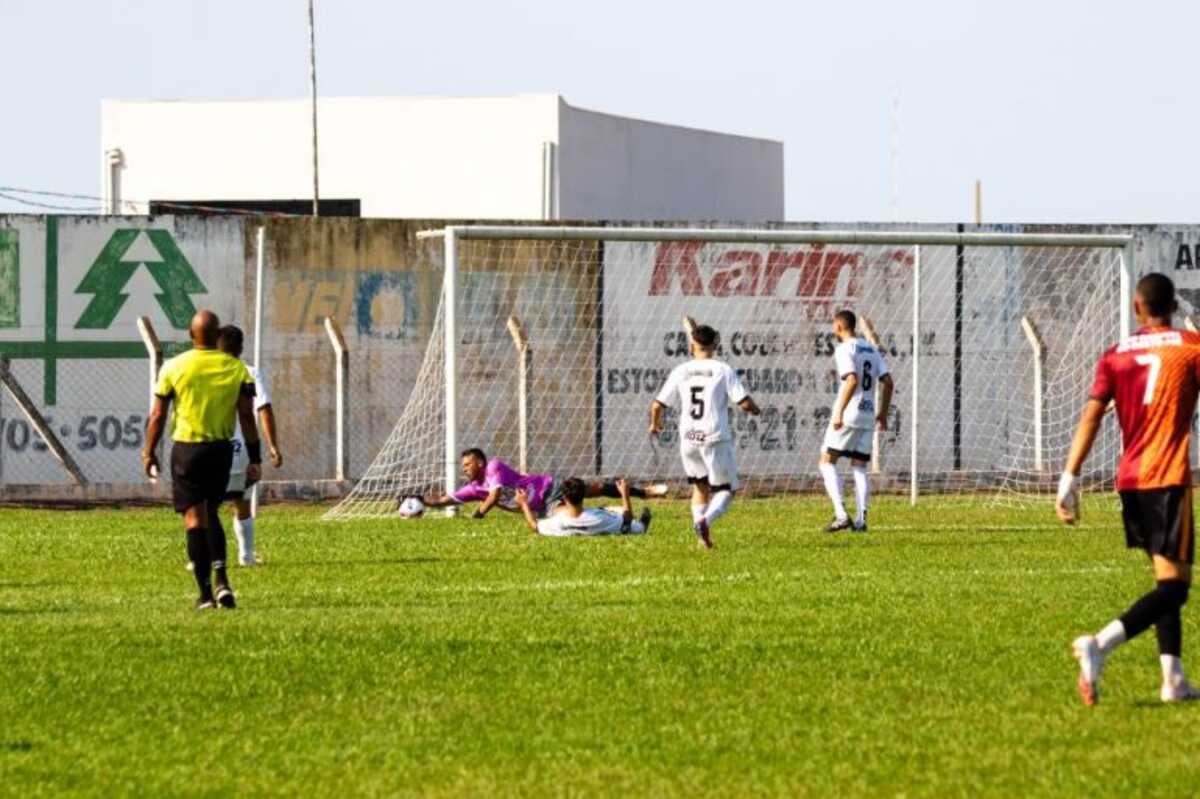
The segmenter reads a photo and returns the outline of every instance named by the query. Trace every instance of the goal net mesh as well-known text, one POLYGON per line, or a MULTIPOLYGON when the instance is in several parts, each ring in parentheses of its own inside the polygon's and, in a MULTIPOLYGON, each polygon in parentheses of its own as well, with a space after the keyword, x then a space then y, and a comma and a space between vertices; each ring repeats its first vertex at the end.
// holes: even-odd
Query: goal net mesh
MULTIPOLYGON (((769 494, 819 488, 815 464, 839 385, 833 366, 832 314, 847 307, 870 322, 896 383, 887 431, 880 435, 876 490, 909 490, 914 426, 919 490, 1020 502, 1052 493, 1099 354, 1120 336, 1120 252, 1102 247, 920 246, 920 324, 914 340, 914 279, 919 248, 909 245, 744 244, 694 241, 459 240, 457 244, 457 306, 458 442, 519 466, 522 424, 519 412, 520 356, 507 327, 516 318, 529 338, 525 469, 557 477, 619 476, 684 483, 677 452, 677 407, 668 410, 666 429, 656 443, 647 436, 648 407, 672 367, 688 357, 683 317, 716 327, 721 337, 719 355, 736 369, 764 412, 756 418, 730 408, 739 473, 748 494, 769 494), (1036 443, 1034 351, 1021 327, 1023 316, 1034 322, 1044 342, 1041 458, 1036 443), (917 424, 913 426, 914 353, 919 353, 917 424)), ((351 493, 327 515, 335 519, 392 514, 401 496, 445 490, 445 308, 441 306, 412 391, 392 431, 351 493)), ((1120 438, 1109 414, 1083 479, 1088 489, 1111 487, 1120 438)))

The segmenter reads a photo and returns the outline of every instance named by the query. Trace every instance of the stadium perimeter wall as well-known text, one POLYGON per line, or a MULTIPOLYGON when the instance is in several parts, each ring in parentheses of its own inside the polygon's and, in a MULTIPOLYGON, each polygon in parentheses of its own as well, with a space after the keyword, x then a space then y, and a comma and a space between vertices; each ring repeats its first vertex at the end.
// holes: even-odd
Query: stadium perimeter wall
MULTIPOLYGON (((76 490, 6 394, 0 394, 0 499, 125 498, 162 496, 140 479, 138 453, 149 400, 147 360, 135 326, 138 315, 149 315, 170 354, 186 346, 186 321, 194 307, 212 307, 223 319, 253 329, 257 227, 267 230, 263 361, 275 398, 287 464, 277 472, 267 471, 276 491, 291 495, 336 494, 343 487, 330 482, 335 472, 334 359, 322 322, 328 315, 341 323, 351 352, 349 476, 361 475, 406 403, 435 321, 442 266, 441 241, 417 242, 416 231, 470 221, 195 217, 93 217, 0 215, 0 349, 94 486, 88 493, 76 490)), ((844 305, 855 307, 855 281, 849 271, 839 279, 821 281, 789 335, 812 351, 799 355, 745 341, 729 357, 737 366, 757 369, 768 402, 789 404, 816 429, 832 395, 818 377, 804 381, 812 388, 787 399, 787 370, 811 371, 828 310, 844 305)), ((719 290, 718 275, 701 275, 700 295, 683 296, 679 261, 664 264, 662 247, 625 254, 610 246, 592 265, 609 279, 577 275, 581 297, 602 281, 607 309, 661 300, 719 320, 721 303, 759 301, 743 292, 719 290), (665 269, 673 275, 654 297, 647 296, 665 269)), ((1177 280, 1186 313, 1200 311, 1200 225, 1094 226, 999 225, 964 228, 987 232, 1134 232, 1138 271, 1164 270, 1177 280)), ((670 330, 658 341, 606 347, 600 364, 606 413, 643 413, 657 379, 682 356, 668 346, 670 330)), ((758 430, 741 460, 752 478, 756 448, 796 448, 796 472, 806 472, 813 455, 805 437, 790 440, 782 423, 776 431, 758 430)), ((555 450, 576 450, 590 458, 595 429, 581 421, 577 441, 558 441, 555 450)), ((896 229, 883 223, 795 223, 775 226, 798 229, 896 229)), ((515 457, 515 439, 509 429, 487 434, 484 444, 501 455, 515 457)), ((925 346, 933 384, 946 351, 933 331, 925 346)), ((896 337, 895 368, 904 373, 908 331, 880 331, 896 337)), ((556 256, 548 245, 506 255, 533 263, 556 256)), ((886 442, 897 454, 906 452, 906 425, 901 417, 886 442)), ((535 450, 533 465, 554 470, 573 466, 535 450)), ((549 398, 565 387, 535 382, 535 395, 549 398)), ((927 448, 931 459, 946 458, 948 449, 933 441, 927 448)), ((956 230, 956 225, 905 225, 910 230, 956 230)), ((927 273, 925 286, 947 278, 927 273)), ((602 448, 621 447, 623 442, 603 440, 602 448)))

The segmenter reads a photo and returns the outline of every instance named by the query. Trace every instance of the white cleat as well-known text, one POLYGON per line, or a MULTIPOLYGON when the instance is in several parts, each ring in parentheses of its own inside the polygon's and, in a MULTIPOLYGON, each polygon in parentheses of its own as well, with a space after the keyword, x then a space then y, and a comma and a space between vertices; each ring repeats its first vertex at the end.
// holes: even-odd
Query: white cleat
POLYGON ((655 483, 657 484, 648 485, 644 488, 647 498, 659 498, 667 496, 669 492, 669 486, 665 483, 655 483))
POLYGON ((1176 684, 1164 684, 1161 689, 1160 696, 1161 700, 1165 703, 1174 703, 1200 700, 1200 691, 1193 687, 1186 679, 1176 684))
POLYGON ((1080 672, 1077 683, 1077 687, 1081 698, 1085 705, 1090 707, 1096 705, 1099 699, 1099 679, 1104 663, 1104 657, 1094 636, 1088 635, 1077 638, 1072 644, 1073 655, 1080 665, 1080 672))

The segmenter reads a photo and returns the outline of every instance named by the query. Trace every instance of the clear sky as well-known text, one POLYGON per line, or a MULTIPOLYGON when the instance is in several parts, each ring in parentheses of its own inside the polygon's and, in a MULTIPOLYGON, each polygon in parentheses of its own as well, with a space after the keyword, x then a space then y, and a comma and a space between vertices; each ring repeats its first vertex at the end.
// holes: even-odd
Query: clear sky
MULTIPOLYGON (((985 222, 1197 222, 1200 215, 1200 2, 1058 0, 807 2, 505 0, 317 0, 318 64, 321 95, 498 94, 557 91, 575 106, 666 122, 778 139, 785 142, 787 218, 794 220, 891 220, 890 97, 899 90, 900 112, 900 219, 918 221, 970 221, 973 180, 983 179, 985 222)), ((99 112, 101 98, 273 98, 307 95, 305 0, 0 0, 0 185, 100 194, 99 112)), ((0 198, 0 212, 30 210, 0 198)))

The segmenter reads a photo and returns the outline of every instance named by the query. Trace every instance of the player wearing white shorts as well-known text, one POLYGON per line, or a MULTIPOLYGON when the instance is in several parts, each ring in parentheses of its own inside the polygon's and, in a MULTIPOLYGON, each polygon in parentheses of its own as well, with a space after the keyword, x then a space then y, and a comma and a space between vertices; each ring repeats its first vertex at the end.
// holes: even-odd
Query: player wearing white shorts
POLYGON ((866 515, 869 498, 869 482, 866 467, 871 457, 874 429, 886 430, 886 418, 890 405, 894 384, 882 355, 876 348, 856 334, 857 317, 850 310, 841 310, 834 316, 832 329, 839 342, 834 353, 836 370, 840 383, 840 390, 832 410, 831 420, 825 436, 819 461, 819 469, 836 514, 826 529, 829 533, 851 528, 864 533, 867 529, 866 515), (840 456, 849 456, 855 485, 856 519, 851 523, 843 501, 841 477, 837 469, 837 462, 840 456), (875 396, 876 381, 881 387, 878 409, 875 396))
MULTIPOLYGON (((225 498, 235 504, 234 530, 239 552, 239 565, 252 566, 258 562, 255 549, 254 526, 251 505, 244 493, 254 484, 247 481, 247 470, 249 459, 239 422, 233 439, 234 456, 225 498)), ((278 447, 275 421, 270 393, 264 377, 258 368, 246 366, 256 382, 256 394, 254 400, 254 412, 261 426, 264 440, 267 444, 269 458, 274 468, 279 468, 283 461, 278 447)), ((218 348, 230 355, 240 358, 244 347, 244 335, 239 327, 228 325, 221 328, 218 339, 218 348)))
POLYGON ((515 500, 531 531, 543 536, 558 537, 643 534, 648 532, 651 520, 651 510, 644 508, 639 519, 635 519, 630 497, 632 489, 624 479, 617 479, 615 483, 623 505, 616 508, 585 508, 583 503, 587 493, 587 484, 581 479, 573 477, 564 480, 559 488, 562 501, 542 518, 538 518, 537 513, 531 505, 529 496, 524 489, 517 489, 515 500))
POLYGON ((681 410, 679 427, 680 449, 684 470, 693 489, 692 504, 693 530, 705 547, 712 548, 710 526, 728 510, 739 484, 728 415, 728 405, 732 402, 751 415, 758 415, 761 411, 748 394, 735 370, 725 363, 713 358, 718 339, 717 331, 705 324, 695 328, 691 336, 692 359, 674 368, 651 406, 650 434, 655 437, 662 431, 662 410, 678 401, 681 410))

